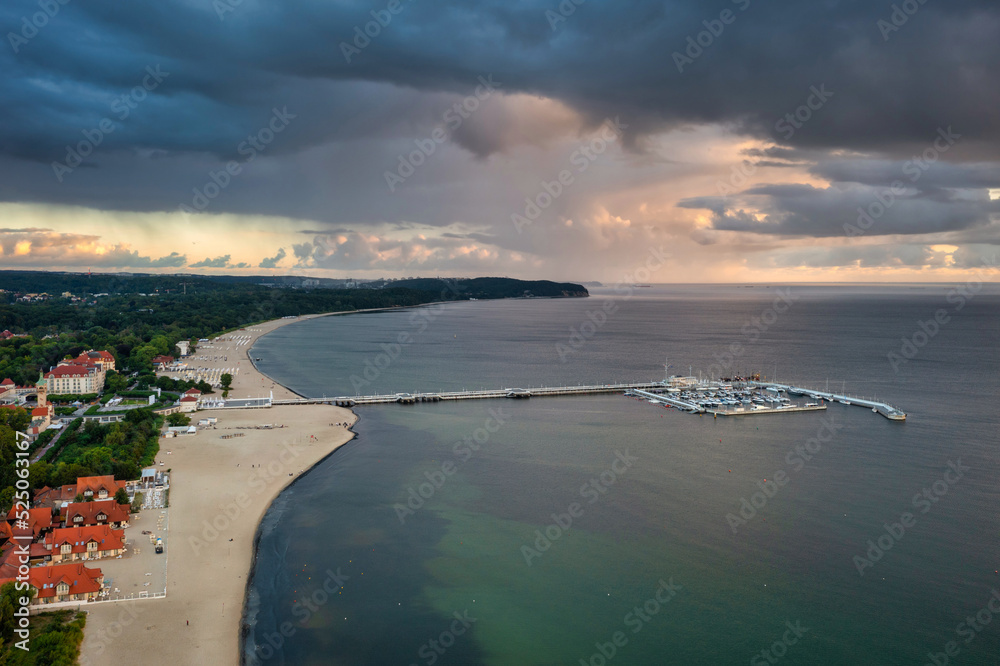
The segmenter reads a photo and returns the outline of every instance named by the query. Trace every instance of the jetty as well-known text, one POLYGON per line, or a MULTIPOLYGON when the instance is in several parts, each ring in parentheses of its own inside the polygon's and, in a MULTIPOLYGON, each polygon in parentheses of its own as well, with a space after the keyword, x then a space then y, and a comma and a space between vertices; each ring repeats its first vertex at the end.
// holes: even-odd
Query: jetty
MULTIPOLYGON (((268 400, 268 405, 296 405, 327 404, 350 408, 363 405, 396 404, 410 405, 420 403, 482 399, 528 399, 533 397, 620 393, 691 413, 726 417, 825 411, 830 401, 870 409, 893 421, 905 421, 906 413, 886 403, 770 382, 748 381, 740 384, 741 395, 750 395, 754 392, 806 396, 819 402, 798 405, 782 398, 769 398, 737 400, 726 397, 733 395, 733 386, 729 383, 703 380, 692 377, 672 377, 658 381, 567 386, 520 388, 516 387, 442 392, 396 393, 366 395, 268 400), (773 406, 761 404, 768 399, 773 406), (716 398, 717 394, 727 398, 716 398)), ((241 405, 242 407, 263 405, 241 405)))
POLYGON ((362 405, 398 403, 403 404, 478 399, 526 399, 532 397, 616 393, 632 390, 653 389, 662 387, 662 382, 653 381, 649 382, 525 388, 507 388, 425 393, 400 393, 360 396, 350 396, 273 400, 272 405, 332 404, 343 407, 351 407, 362 405))

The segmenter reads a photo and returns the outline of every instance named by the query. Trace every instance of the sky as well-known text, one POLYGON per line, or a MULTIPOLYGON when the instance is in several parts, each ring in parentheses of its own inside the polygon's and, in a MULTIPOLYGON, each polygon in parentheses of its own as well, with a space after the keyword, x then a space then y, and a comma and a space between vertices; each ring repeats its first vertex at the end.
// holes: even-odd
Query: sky
POLYGON ((343 277, 482 276, 605 282, 944 282, 997 277, 1000 217, 1000 5, 995 0, 799 1, 481 0, 447 3, 424 0, 7 0, 0 11, 0 268, 343 277))

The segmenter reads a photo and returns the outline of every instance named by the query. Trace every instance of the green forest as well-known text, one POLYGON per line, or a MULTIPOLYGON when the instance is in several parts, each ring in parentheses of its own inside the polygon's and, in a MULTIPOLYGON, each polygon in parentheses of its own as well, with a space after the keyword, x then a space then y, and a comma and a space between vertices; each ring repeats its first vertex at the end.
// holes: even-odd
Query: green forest
POLYGON ((0 591, 0 666, 72 666, 77 663, 86 619, 86 613, 70 610, 65 610, 43 613, 30 617, 30 652, 16 648, 14 644, 18 639, 14 633, 15 625, 14 608, 19 605, 16 598, 24 595, 25 591, 16 591, 14 583, 6 583, 0 591))

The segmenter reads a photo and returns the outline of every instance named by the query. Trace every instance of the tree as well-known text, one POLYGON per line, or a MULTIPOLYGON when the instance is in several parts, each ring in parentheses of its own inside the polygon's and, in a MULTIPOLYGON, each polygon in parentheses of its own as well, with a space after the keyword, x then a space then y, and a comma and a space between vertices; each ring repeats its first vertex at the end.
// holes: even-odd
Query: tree
POLYGON ((231 388, 233 377, 230 373, 222 373, 220 380, 222 388, 227 391, 231 388))
POLYGON ((105 382, 105 386, 106 390, 113 393, 117 393, 126 389, 128 384, 128 379, 114 370, 110 370, 106 373, 105 382))
POLYGON ((185 413, 177 412, 167 415, 167 421, 170 426, 176 427, 189 425, 191 420, 185 413))
POLYGON ((34 597, 34 590, 30 587, 26 590, 22 591, 18 591, 14 582, 9 582, 4 584, 0 590, 0 636, 5 644, 9 642, 13 639, 16 622, 14 614, 15 608, 20 606, 20 597, 27 597, 30 599, 34 597))
POLYGON ((122 505, 129 504, 130 502, 127 492, 124 488, 119 488, 116 492, 114 498, 117 503, 122 505))
POLYGON ((163 390, 174 390, 176 387, 176 381, 170 377, 165 375, 160 376, 156 377, 155 382, 155 386, 163 390))
POLYGON ((84 501, 84 497, 82 493, 78 493, 74 498, 74 502, 79 503, 84 501))
POLYGON ((139 492, 135 492, 131 507, 131 512, 136 513, 141 510, 143 502, 143 495, 139 492))

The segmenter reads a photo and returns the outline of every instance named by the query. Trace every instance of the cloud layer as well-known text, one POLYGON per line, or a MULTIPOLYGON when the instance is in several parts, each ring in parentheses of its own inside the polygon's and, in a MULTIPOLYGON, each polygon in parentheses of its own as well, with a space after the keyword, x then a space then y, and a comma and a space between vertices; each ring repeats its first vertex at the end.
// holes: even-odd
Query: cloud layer
POLYGON ((0 8, 7 44, 0 51, 0 202, 37 207, 35 231, 0 232, 3 263, 233 270, 298 268, 328 271, 500 273, 581 280, 580 267, 599 267, 605 280, 640 262, 651 243, 684 247, 660 278, 696 279, 763 267, 908 266, 929 271, 958 264, 954 256, 997 243, 999 175, 1000 7, 988 0, 878 4, 851 2, 806 3, 735 0, 710 6, 692 0, 588 2, 561 16, 558 2, 482 0, 457 6, 403 1, 395 14, 382 2, 205 3, 97 0, 67 3, 36 28, 37 2, 16 0, 0 8), (51 232, 43 216, 53 207, 80 207, 113 218, 120 212, 165 215, 167 225, 112 241, 93 220, 51 232), (169 233, 169 226, 189 224, 193 216, 205 237, 215 234, 214 252, 169 233), (274 221, 273 234, 238 240, 239 229, 260 217, 274 221), (612 141, 599 141, 609 117, 625 126, 612 141), (845 229, 867 212, 862 238, 845 229), (840 247, 843 240, 867 248, 861 258, 840 247), (959 247, 945 263, 931 246, 959 247), (539 208, 527 227, 511 220, 539 208), (768 259, 733 260, 748 250, 768 259))

